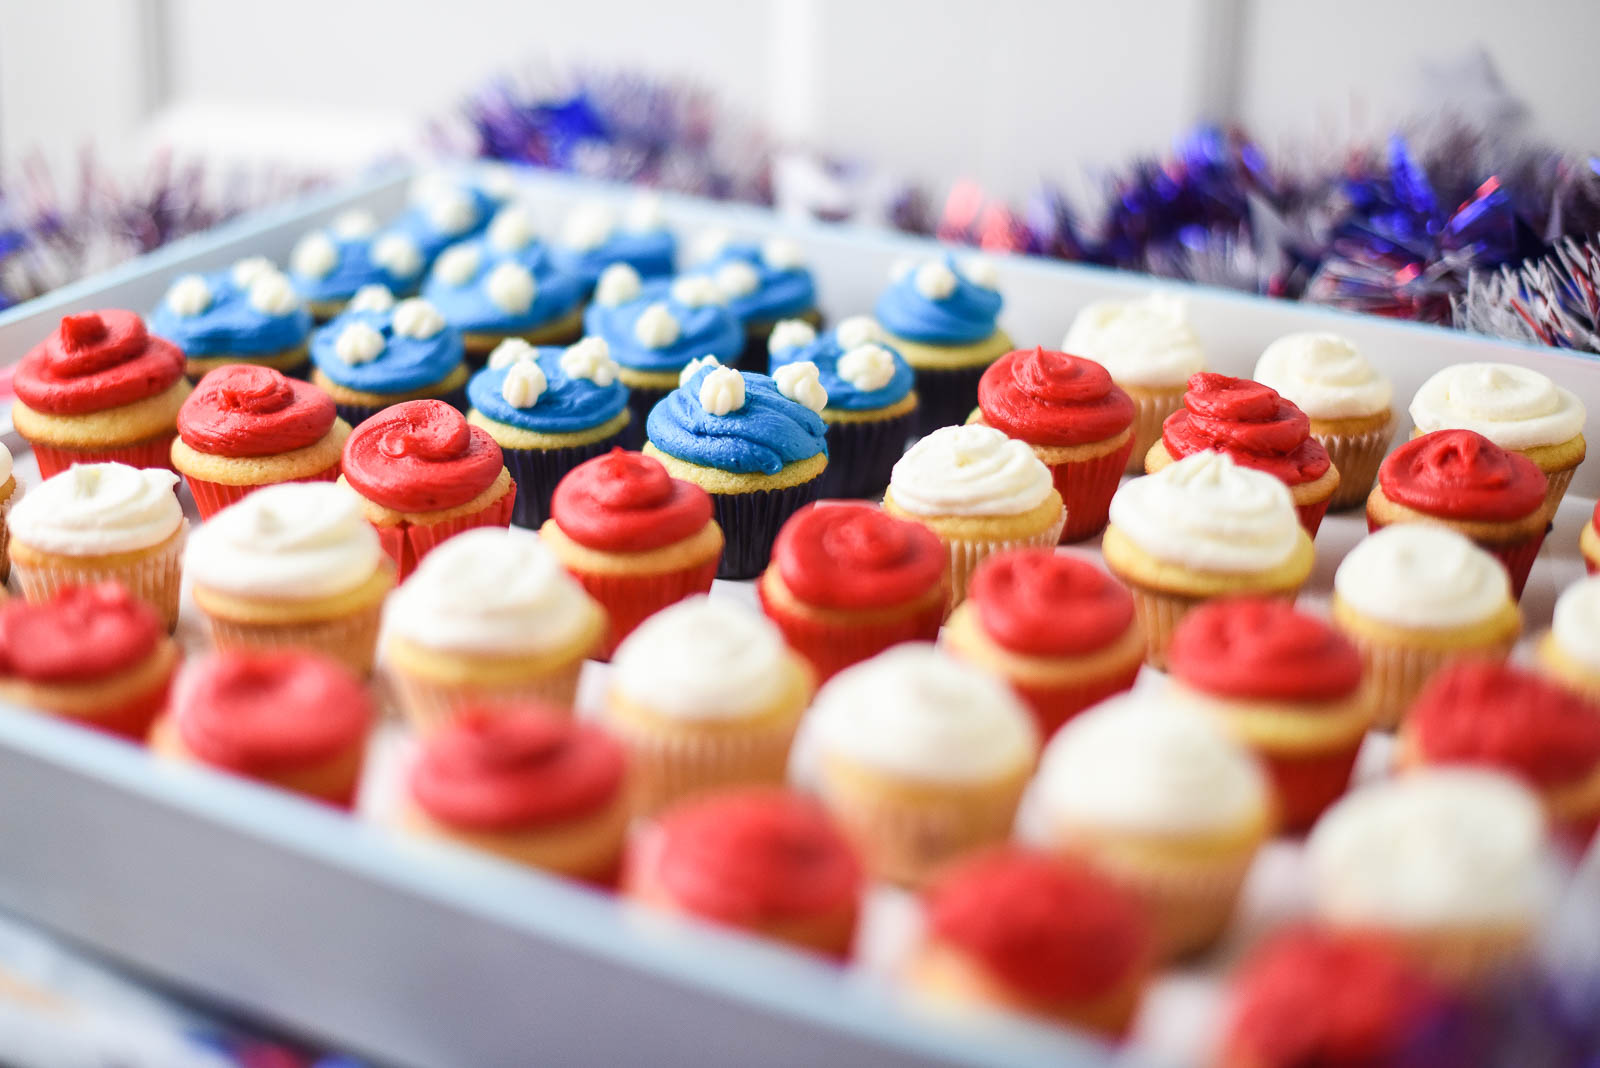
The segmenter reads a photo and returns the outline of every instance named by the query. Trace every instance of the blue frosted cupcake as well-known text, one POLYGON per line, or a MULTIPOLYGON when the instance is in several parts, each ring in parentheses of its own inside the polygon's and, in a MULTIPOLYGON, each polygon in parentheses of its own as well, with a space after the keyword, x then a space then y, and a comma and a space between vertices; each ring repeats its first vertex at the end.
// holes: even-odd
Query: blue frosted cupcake
POLYGON ((350 299, 365 286, 379 285, 393 293, 407 295, 415 293, 422 277, 425 264, 422 252, 411 238, 397 232, 380 233, 375 216, 363 209, 353 209, 337 216, 329 226, 311 231, 299 240, 291 253, 288 275, 316 321, 325 322, 340 313, 350 299))
POLYGON ((617 369, 602 338, 586 338, 569 347, 535 347, 520 338, 504 339, 489 356, 488 368, 473 375, 468 385, 469 422, 485 429, 501 447, 505 462, 518 487, 512 522, 536 529, 548 515, 550 498, 558 481, 572 468, 617 446, 630 420, 626 387, 618 380, 617 369))
POLYGON ((643 280, 670 276, 675 270, 676 240, 663 221, 659 199, 647 193, 638 197, 621 213, 609 202, 593 201, 581 204, 569 214, 552 249, 557 264, 569 273, 576 274, 584 281, 586 294, 594 288, 605 269, 614 264, 628 264, 643 280))
POLYGON ((367 289, 351 302, 351 307, 311 335, 310 354, 313 362, 312 381, 333 399, 340 416, 354 426, 382 409, 401 402, 423 399, 440 399, 465 410, 465 386, 469 378, 460 332, 448 324, 437 308, 421 297, 395 303, 385 290, 367 289))
POLYGON ((491 192, 479 183, 445 175, 425 175, 412 185, 408 206, 388 228, 394 232, 405 235, 416 244, 426 263, 430 263, 447 247, 472 237, 484 230, 500 205, 499 192, 491 192))
POLYGON ((307 341, 312 328, 312 317, 288 278, 263 256, 240 260, 227 270, 204 275, 190 274, 177 278, 149 318, 149 331, 176 344, 186 355, 186 374, 195 380, 214 368, 228 364, 248 363, 267 366, 284 373, 303 375, 307 362, 307 341))
POLYGON ((730 311, 743 323, 747 336, 747 355, 765 353, 768 335, 780 320, 803 320, 814 326, 820 325, 814 279, 797 244, 785 238, 771 238, 761 243, 729 241, 723 232, 706 233, 697 243, 700 257, 687 274, 710 276, 724 293, 730 311))
POLYGON ((723 367, 708 359, 696 362, 684 370, 682 384, 652 409, 647 420, 648 441, 643 451, 661 462, 671 476, 698 485, 711 495, 716 519, 726 539, 718 576, 731 579, 753 578, 765 569, 779 528, 794 511, 817 498, 828 461, 825 424, 819 414, 828 401, 814 364, 794 363, 779 369, 779 378, 723 367))

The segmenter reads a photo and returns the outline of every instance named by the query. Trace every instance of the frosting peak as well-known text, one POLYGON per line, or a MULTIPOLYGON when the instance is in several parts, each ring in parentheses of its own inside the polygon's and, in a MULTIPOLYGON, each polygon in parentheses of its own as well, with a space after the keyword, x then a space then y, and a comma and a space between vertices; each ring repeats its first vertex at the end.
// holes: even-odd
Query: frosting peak
POLYGON ((947 554, 937 536, 922 525, 894 518, 873 504, 830 502, 803 506, 786 521, 773 545, 772 562, 785 587, 806 603, 834 609, 869 609, 906 603, 926 595, 941 582, 947 554))
POLYGON ((0 606, 0 674, 41 683, 75 683, 100 679, 136 667, 152 653, 163 636, 163 627, 154 610, 119 584, 110 582, 91 586, 65 586, 44 601, 11 600, 0 606))
POLYGON ((461 413, 441 400, 417 400, 392 406, 363 421, 345 442, 341 466, 347 482, 370 501, 403 512, 422 512, 453 508, 467 503, 494 483, 504 465, 501 450, 486 430, 469 425, 461 413))
POLYGON ((1158 292, 1141 299, 1124 301, 1111 300, 1094 303, 1078 312, 1061 348, 1101 363, 1119 385, 1152 388, 1177 387, 1204 367, 1204 351, 1189 324, 1184 300, 1158 292))
POLYGON ((1012 436, 1034 444, 1053 446, 1080 445, 1115 437, 1131 426, 1135 408, 1129 396, 1113 383, 1110 375, 1101 365, 1086 359, 1038 347, 1007 353, 984 371, 979 383, 978 398, 984 421, 1012 436))
POLYGON ((552 496, 551 517, 565 535, 588 548, 610 552, 645 552, 688 538, 703 528, 713 515, 710 496, 696 485, 669 477, 661 463, 640 453, 614 449, 607 454, 579 464, 559 481, 552 496))
POLYGON ((715 366, 703 366, 653 408, 646 421, 650 443, 662 452, 681 460, 733 472, 775 474, 788 464, 826 453, 825 426, 820 416, 806 406, 784 396, 770 376, 715 366), (738 376, 742 395, 733 403, 735 391, 728 376, 738 376))
POLYGON ((1387 499, 1428 515, 1463 520, 1506 521, 1527 517, 1544 503, 1548 479, 1538 465, 1519 454, 1506 451, 1482 435, 1469 430, 1444 430, 1428 433, 1406 442, 1384 459, 1379 472, 1379 483, 1387 499))
POLYGON ((183 511, 173 490, 178 477, 167 469, 140 469, 117 463, 77 464, 48 479, 17 501, 6 518, 14 538, 42 551, 76 555, 93 555, 130 551, 161 544, 184 525, 183 511))
POLYGON ((1504 448, 1520 450, 1565 442, 1581 433, 1587 412, 1578 396, 1555 385, 1547 376, 1528 368, 1502 363, 1468 363, 1448 367, 1428 379, 1413 397, 1409 410, 1416 427, 1425 433, 1450 427, 1474 430, 1504 448))
POLYGON ((1025 442, 1007 437, 1001 430, 981 425, 944 427, 919 440, 893 467, 889 489, 895 505, 917 515, 1016 515, 1040 506, 1055 488, 1049 471, 1025 442))
POLYGON ((177 418, 177 429, 184 443, 199 452, 234 457, 271 456, 309 446, 325 436, 337 418, 334 404, 323 392, 307 382, 291 379, 275 370, 255 365, 230 365, 208 372, 181 406, 177 418))
POLYGON ((1242 465, 1270 473, 1290 486, 1312 481, 1325 474, 1331 465, 1326 448, 1309 436, 1309 419, 1301 410, 1268 387, 1253 381, 1204 371, 1191 377, 1182 408, 1163 423, 1162 440, 1174 460, 1204 450, 1225 452, 1242 465))
POLYGON ((985 559, 972 578, 968 600, 975 605, 981 627, 995 643, 1018 654, 1037 656, 1080 656, 1106 647, 1124 635, 1134 623, 1134 604, 1128 592, 1098 567, 1085 560, 1044 549, 1020 549, 997 553, 985 559))
POLYGON ((1388 410, 1393 396, 1393 385, 1383 377, 1348 339, 1334 333, 1294 333, 1276 340, 1262 353, 1255 370, 1256 380, 1276 390, 1312 418, 1332 420, 1371 416, 1388 410))
POLYGON ((57 329, 27 353, 17 365, 13 382, 17 397, 30 408, 52 414, 79 414, 123 406, 155 395, 171 387, 182 377, 185 365, 184 353, 170 342, 150 335, 142 318, 132 311, 108 309, 63 317, 57 329))
POLYGON ((771 708, 789 682, 783 667, 790 657, 779 631, 765 616, 727 601, 696 594, 649 617, 624 640, 614 655, 611 684, 615 691, 663 715, 692 720, 728 720, 759 714, 771 708))
POLYGON ((1170 675, 1196 690, 1209 695, 1250 699, 1317 702, 1337 700, 1356 692, 1364 670, 1356 646, 1326 622, 1296 610, 1292 605, 1276 599, 1231 598, 1203 603, 1186 616, 1174 634, 1168 655, 1170 675))
POLYGON ((1141 549, 1163 560, 1198 568, 1247 573, 1270 570, 1293 556, 1303 536, 1288 489, 1276 477, 1238 464, 1227 453, 1199 452, 1123 485, 1111 499, 1109 521, 1141 549))
POLYGON ((263 596, 275 599, 311 599, 336 595, 364 584, 380 566, 383 554, 377 535, 362 513, 359 499, 349 488, 330 482, 283 483, 265 487, 215 514, 196 531, 187 550, 186 568, 196 586, 240 596, 263 596))
POLYGON ((1388 526, 1366 537, 1349 552, 1336 570, 1334 586, 1337 597, 1363 616, 1402 626, 1432 628, 1461 626, 1487 620, 1511 603, 1509 577, 1499 561, 1454 530, 1431 524, 1414 523, 1388 526))
POLYGON ((895 277, 878 301, 875 310, 876 318, 893 334, 915 341, 938 345, 965 345, 983 341, 995 333, 997 317, 1004 302, 998 292, 967 277, 950 256, 927 262, 895 277))

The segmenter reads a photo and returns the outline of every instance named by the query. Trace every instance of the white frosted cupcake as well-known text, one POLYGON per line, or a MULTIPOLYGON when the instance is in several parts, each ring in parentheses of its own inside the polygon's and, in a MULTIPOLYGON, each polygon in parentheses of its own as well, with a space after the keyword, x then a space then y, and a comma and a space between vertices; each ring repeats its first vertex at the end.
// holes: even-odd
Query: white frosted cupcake
POLYGON ((1592 576, 1575 582, 1561 594, 1555 605, 1551 630, 1541 639, 1537 651, 1538 664, 1545 673, 1571 688, 1600 702, 1600 576, 1592 576))

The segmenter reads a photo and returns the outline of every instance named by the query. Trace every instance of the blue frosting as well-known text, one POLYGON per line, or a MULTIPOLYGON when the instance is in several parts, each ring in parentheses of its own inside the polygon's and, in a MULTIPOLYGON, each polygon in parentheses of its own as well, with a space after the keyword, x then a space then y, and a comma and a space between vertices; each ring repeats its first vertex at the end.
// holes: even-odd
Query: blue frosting
POLYGON ((586 333, 604 338, 609 345, 612 358, 622 365, 638 371, 678 371, 694 359, 707 355, 715 356, 720 362, 731 363, 743 350, 745 337, 742 325, 725 306, 714 304, 691 307, 671 298, 669 279, 659 279, 645 284, 636 299, 614 307, 592 302, 585 312, 586 333), (650 348, 638 342, 634 330, 636 322, 648 307, 655 302, 665 302, 680 325, 680 335, 672 345, 661 349, 650 348))
POLYGON ((735 473, 774 474, 787 464, 826 454, 825 425, 821 417, 803 405, 781 395, 773 378, 759 373, 741 372, 745 386, 745 403, 740 409, 721 416, 711 414, 699 403, 699 384, 714 368, 699 369, 683 387, 675 389, 654 406, 646 421, 648 439, 658 450, 684 461, 735 473))
POLYGON ((546 378, 546 389, 531 408, 516 408, 505 401, 501 391, 510 369, 486 369, 475 374, 468 384, 468 397, 473 408, 495 421, 539 433, 572 433, 591 429, 613 419, 627 406, 628 388, 618 381, 603 387, 588 379, 568 377, 559 366, 564 349, 557 347, 537 348, 537 361, 546 378))
POLYGON ((171 341, 190 357, 233 355, 266 355, 290 350, 304 342, 312 328, 312 317, 302 303, 286 315, 272 315, 259 311, 250 304, 247 290, 237 285, 228 270, 204 275, 213 297, 209 307, 197 316, 182 316, 172 311, 164 299, 150 315, 148 324, 151 333, 171 341))
POLYGON ((405 276, 398 275, 375 263, 372 258, 372 250, 391 230, 360 237, 340 237, 330 229, 325 232, 338 253, 334 268, 325 276, 317 278, 295 272, 291 267, 288 274, 296 289, 307 300, 320 302, 346 301, 365 285, 380 283, 399 296, 415 291, 422 272, 420 266, 416 273, 405 276))
POLYGON ((827 393, 827 408, 849 411, 864 411, 887 407, 903 400, 913 388, 914 374, 911 368, 893 347, 881 342, 874 342, 892 354, 895 372, 886 385, 876 390, 861 390, 838 375, 837 363, 847 350, 839 343, 833 330, 819 335, 811 344, 785 348, 773 353, 770 360, 771 371, 794 362, 811 361, 817 366, 820 381, 827 393))
POLYGON ((811 272, 804 267, 776 269, 765 263, 759 246, 751 243, 728 244, 708 261, 696 265, 690 273, 713 276, 718 268, 735 261, 744 262, 754 268, 759 278, 759 286, 751 294, 729 298, 729 310, 743 322, 768 322, 779 319, 799 316, 814 310, 816 298, 814 281, 811 272))
POLYGON ((392 309, 381 311, 346 311, 312 334, 310 354, 315 366, 334 382, 349 389, 377 393, 404 393, 418 390, 443 380, 463 363, 464 351, 460 332, 448 324, 430 338, 416 338, 394 335, 392 309), (335 354, 335 345, 342 331, 355 322, 365 322, 384 336, 385 348, 374 360, 360 364, 347 364, 335 354))
POLYGON ((990 337, 996 331, 996 319, 1003 303, 999 292, 970 282, 948 255, 945 262, 957 276, 957 286, 947 298, 935 301, 923 296, 915 286, 915 270, 906 273, 883 292, 876 305, 875 314, 880 323, 893 334, 914 341, 938 345, 960 345, 976 343, 990 337))
POLYGON ((499 204, 489 193, 476 184, 465 183, 456 187, 472 200, 475 210, 474 222, 463 231, 448 233, 441 230, 430 219, 426 203, 411 204, 391 225, 390 229, 410 237, 415 241, 426 262, 431 262, 445 247, 475 236, 487 227, 499 204))
POLYGON ((677 240, 670 231, 663 229, 636 232, 618 229, 613 231, 606 240, 594 248, 579 249, 558 245, 552 250, 557 266, 583 279, 586 293, 594 287, 605 268, 618 262, 630 264, 644 279, 663 278, 674 273, 677 240))
POLYGON ((479 253, 479 269, 466 282, 455 286, 440 279, 435 271, 424 285, 422 295, 436 306, 452 325, 465 332, 514 333, 549 323, 572 311, 584 298, 584 286, 579 278, 556 268, 548 251, 540 242, 532 241, 514 254, 495 249, 484 237, 465 243, 479 253), (512 315, 491 301, 484 283, 490 272, 502 262, 519 262, 532 272, 536 285, 535 297, 526 314, 512 315))

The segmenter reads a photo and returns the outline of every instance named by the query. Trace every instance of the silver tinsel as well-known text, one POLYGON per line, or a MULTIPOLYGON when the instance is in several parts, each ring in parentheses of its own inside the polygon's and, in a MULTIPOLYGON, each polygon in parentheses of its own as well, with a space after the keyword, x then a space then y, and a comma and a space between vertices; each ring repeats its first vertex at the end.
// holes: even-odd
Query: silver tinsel
POLYGON ((1591 353, 1600 353, 1600 235, 1582 241, 1569 237, 1558 243, 1549 255, 1491 273, 1473 273, 1468 279, 1465 293, 1452 298, 1453 323, 1459 328, 1495 337, 1591 353))

